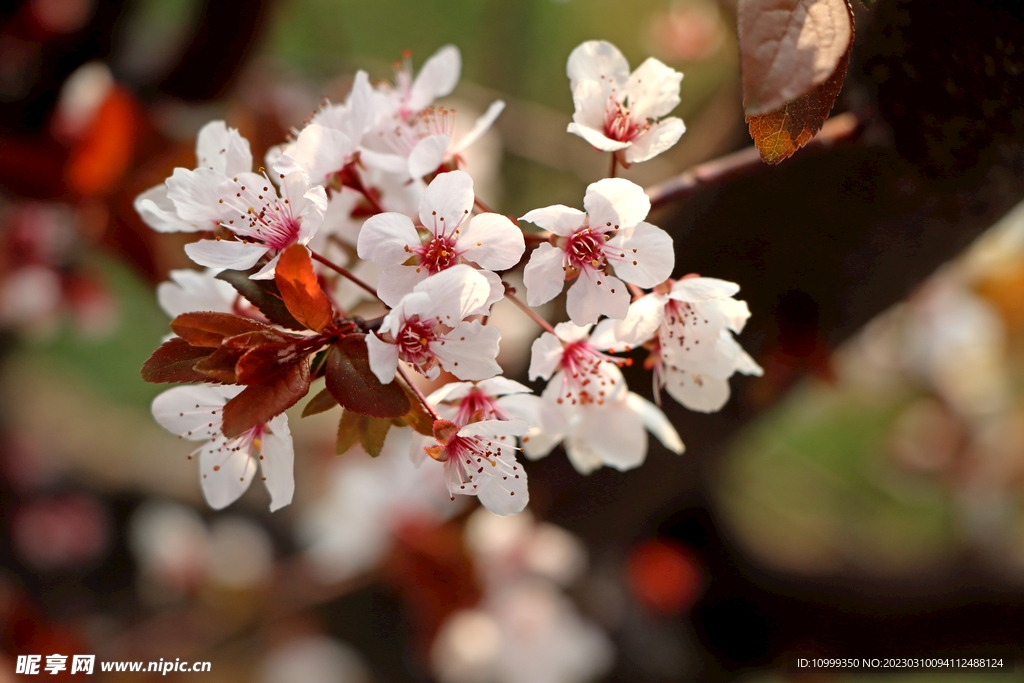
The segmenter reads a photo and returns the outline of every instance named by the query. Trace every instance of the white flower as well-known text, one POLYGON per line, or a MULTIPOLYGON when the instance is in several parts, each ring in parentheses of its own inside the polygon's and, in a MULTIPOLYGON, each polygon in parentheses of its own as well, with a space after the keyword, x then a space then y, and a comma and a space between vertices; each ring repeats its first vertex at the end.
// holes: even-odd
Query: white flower
POLYGON ((457 84, 461 73, 461 56, 458 48, 452 45, 447 45, 441 48, 424 63, 414 80, 412 74, 411 55, 406 53, 402 63, 395 65, 395 86, 382 85, 377 88, 380 110, 386 115, 394 116, 404 121, 431 105, 435 99, 446 96, 452 92, 457 84))
POLYGON ((680 103, 679 90, 683 75, 650 57, 630 75, 628 63, 616 47, 604 41, 587 41, 573 50, 566 65, 575 107, 573 119, 567 130, 583 138, 594 147, 602 151, 615 152, 626 165, 648 160, 672 147, 686 130, 682 120, 676 117, 663 118, 680 103))
POLYGON ((519 219, 532 222, 556 235, 555 245, 543 243, 533 252, 524 272, 528 304, 533 307, 545 303, 561 292, 565 280, 577 277, 567 294, 566 309, 572 321, 578 325, 594 323, 602 314, 618 320, 625 316, 630 302, 630 295, 622 280, 646 288, 654 287, 669 277, 674 265, 674 249, 671 237, 661 229, 643 221, 650 209, 650 200, 640 187, 626 180, 613 178, 599 181, 588 186, 584 201, 586 212, 559 205, 533 210, 519 219))
POLYGON ((223 182, 239 173, 251 171, 253 161, 248 141, 235 129, 227 127, 223 121, 211 121, 198 132, 196 147, 197 167, 194 171, 178 167, 166 182, 151 188, 137 197, 134 206, 146 224, 160 232, 192 232, 214 230, 221 221, 214 190, 223 182))
POLYGON ((157 288, 157 298, 162 309, 172 318, 191 312, 207 312, 238 313, 235 306, 240 297, 230 284, 215 277, 216 271, 202 272, 190 269, 170 270, 170 281, 160 283, 157 288))
POLYGON ((555 335, 545 331, 531 346, 530 380, 541 378, 551 380, 545 393, 553 396, 556 403, 572 405, 601 404, 617 390, 616 384, 622 376, 617 367, 632 361, 611 356, 603 351, 621 351, 626 349, 626 345, 619 342, 611 334, 615 321, 604 320, 591 335, 591 325, 580 327, 568 322, 560 323, 554 327, 555 335))
POLYGON ((286 416, 282 414, 232 439, 225 438, 222 431, 222 416, 225 403, 245 388, 237 386, 189 385, 172 388, 157 396, 152 405, 153 417, 166 429, 185 439, 206 442, 188 457, 199 456, 201 488, 209 505, 215 509, 225 508, 239 498, 248 488, 259 464, 263 479, 271 498, 270 510, 274 511, 290 503, 294 492, 293 464, 294 450, 286 416))
MULTIPOLYGON (((281 184, 281 196, 266 174, 261 175, 250 172, 239 173, 210 190, 205 187, 202 194, 190 194, 187 198, 188 205, 204 205, 208 202, 219 211, 221 225, 239 237, 239 241, 204 240, 186 245, 185 251, 197 264, 213 268, 245 270, 253 266, 264 256, 273 255, 271 261, 252 278, 257 279, 273 278, 279 252, 295 243, 306 245, 322 223, 327 206, 327 197, 323 186, 315 184, 288 155, 282 155, 274 167, 281 184)), ((180 213, 187 199, 174 199, 180 213)))
POLYGON ((458 265, 431 277, 418 284, 411 293, 402 298, 383 320, 378 334, 367 334, 370 368, 383 384, 393 380, 400 360, 410 363, 421 373, 432 379, 440 375, 438 365, 463 380, 483 379, 502 373, 496 361, 500 331, 492 326, 484 326, 479 321, 462 322, 468 316, 484 312, 490 304, 491 286, 485 277, 467 265, 458 265))
MULTIPOLYGON (((474 203, 473 182, 469 175, 461 170, 438 175, 427 188, 419 204, 420 225, 426 232, 426 241, 422 240, 413 221, 403 214, 389 212, 369 217, 358 236, 358 256, 385 267, 380 279, 378 294, 384 302, 391 306, 429 276, 469 260, 488 270, 504 270, 517 265, 526 247, 521 230, 506 217, 491 212, 469 217, 474 203), (402 265, 412 258, 416 265, 402 265)), ((495 301, 503 296, 504 290, 499 277, 489 275, 495 301)))
POLYGON ((531 390, 520 383, 500 376, 476 382, 455 382, 447 384, 426 397, 430 403, 435 406, 441 416, 460 426, 468 424, 478 413, 485 419, 498 419, 505 420, 515 416, 517 397, 523 394, 530 394, 531 390))
POLYGON ((616 365, 606 364, 611 388, 600 401, 558 403, 561 388, 552 381, 541 397, 532 401, 533 412, 524 416, 533 426, 523 438, 523 452, 532 459, 544 457, 559 443, 563 442, 569 460, 580 473, 587 474, 605 465, 621 470, 633 469, 644 462, 647 451, 647 439, 645 429, 650 431, 670 450, 679 454, 685 449, 677 432, 659 408, 626 388, 625 381, 616 365))
POLYGON ((481 420, 461 427, 447 420, 437 420, 434 424, 434 433, 437 444, 425 449, 433 459, 444 462, 447 486, 453 501, 455 495, 477 495, 481 503, 493 513, 504 516, 517 513, 524 509, 529 499, 526 474, 514 457, 516 438, 530 429, 528 423, 522 419, 500 420, 481 420))
POLYGON ((352 161, 362 139, 377 123, 380 113, 379 108, 380 102, 369 82, 367 73, 359 70, 355 77, 352 89, 343 105, 326 104, 316 113, 310 122, 298 135, 295 142, 280 148, 281 153, 289 155, 315 183, 327 184, 330 176, 340 171, 352 161))
POLYGON ((663 285, 632 303, 626 317, 615 325, 614 337, 631 346, 647 345, 653 352, 646 365, 654 370, 656 386, 664 386, 671 396, 688 408, 704 412, 718 411, 729 398, 728 378, 736 371, 746 374, 760 375, 763 371, 733 338, 731 332, 741 332, 750 313, 746 303, 732 298, 740 289, 737 284, 713 278, 691 277, 663 285))
POLYGON ((364 147, 361 151, 361 158, 366 164, 403 177, 418 180, 446 165, 458 163, 462 152, 480 139, 491 127, 505 107, 504 101, 498 100, 490 105, 486 111, 458 141, 454 142, 455 120, 455 110, 431 107, 404 121, 396 122, 393 128, 379 130, 375 141, 371 138, 369 144, 376 142, 377 149, 364 147))

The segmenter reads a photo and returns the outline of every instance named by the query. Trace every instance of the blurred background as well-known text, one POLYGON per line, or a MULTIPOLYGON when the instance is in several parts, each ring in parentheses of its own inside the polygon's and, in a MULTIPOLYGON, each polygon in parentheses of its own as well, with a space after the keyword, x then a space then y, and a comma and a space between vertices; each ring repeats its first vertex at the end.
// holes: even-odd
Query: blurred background
MULTIPOLYGON (((333 416, 294 417, 297 492, 292 505, 270 516, 261 486, 221 513, 205 507, 187 447, 153 422, 148 405, 162 388, 142 383, 138 369, 169 329, 153 293, 170 269, 188 267, 183 236, 153 233, 134 214, 132 199, 182 166, 193 168, 195 135, 203 123, 221 117, 251 140, 256 159, 309 117, 324 96, 341 102, 358 68, 383 82, 407 50, 416 67, 445 43, 461 48, 464 76, 449 102, 464 125, 500 96, 509 106, 466 162, 484 201, 509 216, 554 203, 578 205, 586 185, 604 175, 608 161, 564 129, 573 114, 564 61, 580 41, 603 38, 617 44, 634 66, 650 55, 685 73, 678 114, 689 128, 676 148, 623 174, 645 187, 750 145, 743 120, 732 0, 464 0, 432 1, 264 0, 242 3, 190 0, 28 0, 2 3, 0 30, 0 681, 13 680, 17 655, 96 654, 98 660, 210 661, 209 674, 167 674, 166 680, 305 682, 573 683, 586 681, 855 680, 850 674, 801 674, 790 667, 796 655, 828 657, 1024 656, 1024 206, 1024 25, 1021 9, 975 0, 940 10, 921 0, 879 0, 869 9, 858 3, 854 58, 837 108, 857 123, 839 139, 807 149, 776 168, 750 163, 700 183, 653 217, 676 238, 677 275, 692 272, 739 282, 754 315, 740 340, 767 370, 764 379, 733 379, 733 399, 722 413, 707 417, 665 404, 688 449, 678 458, 654 444, 639 470, 578 476, 560 452, 528 466, 532 511, 506 520, 449 500, 439 479, 398 468, 399 443, 374 460, 357 450, 335 457, 333 416)), ((1017 674, 909 673, 874 680, 971 682, 1021 680, 1017 674)), ((155 674, 97 673, 100 680, 150 680, 155 674)), ((648 387, 636 363, 631 386, 648 387)))

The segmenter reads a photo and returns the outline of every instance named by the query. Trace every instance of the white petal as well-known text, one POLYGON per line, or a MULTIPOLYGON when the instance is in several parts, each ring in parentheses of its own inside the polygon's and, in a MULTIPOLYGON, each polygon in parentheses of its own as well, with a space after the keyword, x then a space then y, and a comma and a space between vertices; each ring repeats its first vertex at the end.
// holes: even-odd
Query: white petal
POLYGON ((567 132, 581 137, 593 147, 602 152, 613 152, 625 149, 631 146, 631 142, 624 142, 613 140, 607 137, 601 132, 594 128, 573 122, 567 125, 567 132))
POLYGON ((368 349, 368 360, 371 370, 383 384, 388 384, 393 380, 398 368, 399 358, 399 347, 395 344, 390 344, 383 341, 372 332, 366 335, 366 341, 368 349))
POLYGON ((518 436, 524 434, 529 428, 528 421, 519 418, 508 420, 483 420, 461 427, 458 431, 458 435, 463 437, 478 436, 490 438, 504 436, 518 436))
POLYGON ((172 318, 187 312, 209 311, 229 313, 234 313, 233 303, 236 297, 235 289, 226 282, 217 279, 210 273, 204 273, 189 269, 169 271, 171 281, 160 283, 157 288, 158 301, 162 309, 172 318))
POLYGON ((583 202, 590 219, 589 224, 595 228, 607 229, 628 228, 634 226, 646 217, 650 209, 650 200, 640 186, 621 178, 607 178, 589 185, 583 202))
POLYGON ((478 273, 486 278, 490 286, 490 294, 484 303, 474 311, 470 312, 470 315, 476 314, 483 315, 490 315, 491 307, 496 303, 504 298, 505 292, 505 288, 500 276, 493 272, 488 270, 479 270, 478 273))
POLYGON ((721 409, 728 400, 730 393, 728 380, 702 375, 692 375, 687 372, 674 370, 667 368, 665 374, 665 389, 675 400, 691 410, 708 413, 716 412, 721 409))
POLYGON ((502 376, 498 376, 492 378, 480 381, 475 385, 486 395, 494 397, 518 394, 523 393, 531 393, 531 389, 520 383, 502 376))
POLYGON ((342 131, 311 123, 301 131, 291 151, 290 155, 314 182, 324 183, 328 176, 342 169, 355 148, 353 141, 342 131))
POLYGON ((647 438, 640 416, 628 407, 624 401, 597 406, 586 406, 581 409, 584 416, 579 428, 580 438, 590 449, 598 454, 602 463, 622 471, 634 468, 642 464, 646 456, 647 446, 647 438))
POLYGON ((489 270, 500 271, 514 267, 520 260, 525 250, 525 244, 522 231, 506 217, 495 213, 485 213, 474 216, 461 232, 455 248, 463 252, 464 257, 489 270))
POLYGON ((720 300, 716 302, 721 312, 726 316, 728 328, 737 333, 742 331, 751 314, 746 301, 729 298, 720 300))
POLYGON ((452 45, 448 45, 441 48, 423 64, 411 87, 408 107, 414 111, 418 111, 430 105, 435 99, 446 96, 452 92, 457 84, 461 73, 461 56, 458 48, 452 45))
POLYGON ((601 454, 592 448, 590 441, 584 438, 585 434, 579 431, 575 431, 568 434, 564 442, 565 452, 570 462, 579 473, 585 475, 589 474, 603 466, 601 454))
POLYGON ((451 144, 450 136, 442 134, 429 136, 416 143, 408 157, 408 174, 415 179, 421 179, 426 175, 435 171, 441 166, 445 159, 447 151, 451 144))
POLYGON ((430 394, 427 398, 428 402, 435 406, 444 401, 457 401, 470 393, 477 385, 473 382, 450 382, 430 394))
POLYGON ((643 288, 651 288, 664 282, 671 276, 674 265, 674 247, 672 238, 662 229, 646 222, 640 222, 635 227, 623 230, 608 243, 609 251, 622 250, 609 259, 614 265, 616 274, 626 282, 631 282, 643 288))
POLYGON ((674 117, 670 117, 656 123, 647 131, 633 140, 631 146, 625 153, 625 161, 630 164, 643 162, 658 155, 674 146, 685 132, 685 125, 681 119, 674 117))
POLYGON ((168 196, 166 185, 162 183, 138 195, 134 202, 134 208, 147 225, 158 232, 193 232, 216 228, 216 223, 212 221, 199 225, 184 220, 179 216, 175 205, 168 196))
POLYGON ((227 399, 208 385, 188 385, 175 387, 163 392, 154 399, 151 408, 155 420, 163 427, 172 433, 190 440, 206 441, 220 433, 222 421, 219 411, 224 405, 227 399))
POLYGON ((531 347, 531 361, 528 374, 529 380, 535 380, 539 378, 548 379, 558 369, 565 351, 561 341, 554 335, 545 332, 534 341, 531 347))
POLYGON ((404 157, 400 155, 391 153, 385 153, 360 147, 360 160, 370 166, 385 172, 398 175, 404 177, 408 176, 409 170, 408 160, 404 157))
POLYGON ((597 81, 610 81, 614 83, 625 83, 629 76, 629 65, 622 53, 613 45, 605 41, 592 40, 584 42, 573 50, 567 61, 567 75, 570 80, 572 90, 582 78, 597 81))
POLYGON ((677 454, 682 454, 685 449, 684 445, 678 433, 661 409, 654 404, 635 393, 629 392, 625 399, 627 404, 640 418, 645 427, 668 449, 677 454))
POLYGON ((430 343, 429 348, 433 352, 444 369, 463 380, 479 380, 493 377, 503 372, 496 361, 500 336, 500 332, 495 326, 485 326, 475 320, 470 322, 463 322, 444 337, 444 345, 439 341, 430 343))
POLYGON ((566 321, 558 323, 554 327, 556 336, 563 341, 570 342, 581 340, 588 337, 593 326, 589 324, 581 326, 575 324, 571 322, 566 321))
POLYGON ((438 174, 427 188, 420 202, 419 214, 422 225, 435 235, 446 234, 451 235, 468 216, 474 202, 473 182, 469 174, 462 171, 454 171, 447 173, 438 174))
POLYGON ((706 301, 733 297, 741 288, 736 283, 708 277, 694 277, 677 281, 672 285, 669 297, 676 300, 687 302, 706 301))
POLYGON ((755 360, 741 348, 736 361, 736 370, 744 375, 763 376, 763 368, 757 364, 755 360))
POLYGON ((276 266, 280 258, 280 254, 276 255, 256 273, 252 274, 249 279, 256 280, 270 280, 275 278, 276 272, 276 266))
POLYGON ((187 221, 211 228, 220 221, 221 211, 219 200, 218 187, 225 177, 213 170, 201 168, 192 171, 182 168, 175 168, 171 177, 166 180, 167 194, 173 203, 180 218, 187 221))
POLYGON ((199 452, 200 482, 207 503, 214 509, 222 509, 237 500, 248 488, 257 468, 255 460, 250 456, 248 449, 234 450, 226 444, 225 439, 221 436, 204 445, 199 452))
POLYGON ((628 98, 630 113, 636 122, 660 118, 671 112, 680 102, 679 91, 683 74, 672 69, 653 57, 648 57, 630 76, 623 91, 628 98))
POLYGON ((615 324, 615 336, 623 342, 634 348, 638 347, 655 336, 664 317, 665 307, 668 296, 654 293, 649 293, 631 303, 626 317, 615 324))
POLYGON ((196 150, 197 167, 211 169, 225 176, 232 176, 238 173, 252 171, 253 160, 249 143, 236 129, 227 127, 223 121, 211 121, 201 128, 197 136, 196 150))
POLYGON ((450 151, 450 155, 456 155, 473 144, 487 132, 493 124, 496 119, 505 108, 505 102, 501 100, 495 100, 488 108, 483 115, 479 117, 471 128, 450 151))
POLYGON ((539 245, 532 254, 524 270, 523 280, 527 290, 527 302, 529 306, 538 306, 547 302, 559 294, 563 289, 565 277, 565 272, 563 268, 563 260, 564 252, 545 242, 539 245))
POLYGON ((495 466, 486 466, 484 472, 491 476, 477 478, 477 495, 482 505, 492 513, 501 516, 516 514, 524 510, 529 501, 527 474, 511 454, 503 454, 494 460, 495 466))
POLYGON ((427 270, 418 266, 391 265, 384 268, 380 276, 377 289, 378 296, 388 306, 395 307, 402 298, 415 290, 415 286, 427 279, 428 275, 427 270))
POLYGON ((561 205, 555 205, 533 210, 518 219, 531 222, 540 227, 561 236, 568 236, 574 234, 583 224, 587 214, 579 210, 561 205))
POLYGON ((200 265, 212 268, 243 270, 250 268, 267 252, 267 247, 259 244, 255 244, 223 240, 202 240, 185 246, 185 252, 194 262, 200 265))
POLYGON ((568 132, 577 134, 582 136, 603 151, 614 151, 628 146, 629 142, 614 140, 605 136, 606 110, 618 98, 612 83, 583 80, 572 89, 572 95, 574 107, 573 124, 569 126, 568 132), (575 128, 586 129, 591 133, 574 130, 575 128), (592 142, 590 135, 596 136, 592 142))
MULTIPOLYGON (((491 285, 487 278, 468 265, 460 264, 429 277, 414 288, 414 292, 422 292, 429 296, 432 310, 442 323, 451 326, 457 325, 459 321, 481 309, 491 297, 491 285)), ((435 317, 432 315, 426 315, 422 317, 435 317)))
POLYGON ((262 439, 263 452, 260 464, 264 483, 271 497, 270 511, 273 512, 287 505, 292 501, 294 490, 294 449, 292 437, 289 429, 286 415, 282 414, 267 423, 271 433, 265 433, 262 439))
POLYGON ((599 273, 594 274, 585 272, 579 275, 576 281, 569 289, 566 299, 566 311, 573 323, 577 325, 585 325, 595 323, 602 314, 615 319, 623 319, 629 310, 630 296, 626 285, 616 278, 599 273))
POLYGON ((328 200, 324 186, 317 185, 304 192, 301 203, 302 209, 298 217, 299 223, 299 229, 295 239, 297 243, 305 245, 313 238, 323 222, 328 205, 328 200))
POLYGON ((617 324, 621 321, 608 318, 603 319, 594 327, 589 340, 589 344, 598 349, 605 350, 615 353, 627 351, 634 346, 622 341, 618 338, 615 332, 617 324))
POLYGON ((412 220, 403 214, 388 212, 373 215, 364 222, 357 239, 357 252, 359 257, 384 266, 398 265, 404 262, 412 255, 411 250, 422 245, 412 220))

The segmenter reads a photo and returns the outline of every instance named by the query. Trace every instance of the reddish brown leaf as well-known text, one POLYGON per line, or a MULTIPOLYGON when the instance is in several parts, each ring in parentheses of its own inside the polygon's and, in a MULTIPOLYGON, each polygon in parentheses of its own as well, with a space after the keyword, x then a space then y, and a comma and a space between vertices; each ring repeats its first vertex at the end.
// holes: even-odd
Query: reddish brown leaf
POLYGON ((276 380, 268 384, 250 386, 226 403, 223 412, 223 432, 228 439, 233 438, 271 419, 293 405, 308 392, 310 383, 309 368, 307 362, 303 360, 294 364, 276 380))
POLYGON ((281 254, 275 270, 275 281, 288 311, 301 323, 318 332, 322 331, 333 319, 333 308, 329 300, 320 287, 308 251, 303 245, 295 244, 288 248, 281 254))
POLYGON ((216 277, 232 285, 238 293, 259 310, 269 321, 288 329, 303 330, 307 327, 296 320, 287 309, 276 284, 273 280, 252 280, 249 276, 259 270, 258 266, 246 271, 226 270, 219 273, 216 277))
POLYGON ((215 348, 220 347, 224 338, 257 331, 274 331, 270 327, 262 323, 237 315, 215 312, 195 312, 180 315, 171 322, 171 328, 179 336, 194 346, 211 347, 215 348))
POLYGON ((305 406, 302 413, 302 417, 307 417, 311 415, 320 414, 338 406, 337 402, 326 388, 315 395, 305 406))
POLYGON ((291 342, 265 343, 245 351, 237 363, 236 370, 237 383, 247 385, 266 384, 271 382, 288 370, 300 357, 308 354, 300 354, 291 342))
POLYGON ((760 116, 748 116, 746 120, 752 137, 763 161, 768 164, 778 164, 809 142, 821 129, 832 108, 841 89, 849 61, 848 51, 831 77, 809 94, 789 103, 780 109, 760 116))
MULTIPOLYGON (((834 43, 829 46, 827 63, 831 64, 832 53, 838 45, 845 45, 845 50, 840 55, 830 76, 822 82, 813 83, 808 75, 806 83, 792 84, 793 91, 803 89, 803 94, 787 102, 779 108, 763 113, 763 105, 769 98, 773 104, 778 98, 761 97, 755 100, 745 94, 746 122, 763 161, 769 164, 780 163, 806 144, 819 132, 832 109, 843 84, 853 43, 853 10, 845 0, 837 4, 836 0, 765 0, 761 4, 780 3, 785 4, 827 6, 828 10, 819 17, 819 25, 824 21, 823 17, 832 17, 836 34, 834 43), (841 9, 845 9, 848 22, 834 18, 841 9), (848 42, 841 33, 848 30, 848 42)), ((777 48, 772 54, 776 58, 783 49, 800 52, 794 39, 777 48)), ((744 53, 744 91, 748 89, 748 55, 744 53)), ((806 14, 802 20, 811 21, 806 14)))
POLYGON ((328 356, 325 378, 327 389, 342 406, 357 413, 384 418, 403 417, 410 409, 410 403, 403 389, 396 380, 384 386, 370 370, 366 343, 364 334, 349 334, 334 343, 328 356))
POLYGON ((240 356, 240 352, 224 348, 220 348, 193 366, 195 370, 207 376, 206 381, 215 381, 230 384, 237 384, 236 365, 240 356))
POLYGON ((210 378, 192 368, 197 362, 212 354, 211 348, 195 347, 179 337, 175 337, 162 344, 143 365, 141 372, 142 379, 147 382, 154 383, 182 383, 209 382, 210 378))
POLYGON ((260 330, 262 331, 250 332, 224 338, 222 344, 224 347, 241 352, 264 344, 288 342, 290 340, 300 339, 297 337, 290 337, 279 333, 273 330, 260 330))
POLYGON ((417 396, 413 395, 410 390, 406 389, 406 394, 410 402, 410 410, 402 418, 405 424, 411 427, 417 432, 426 436, 433 436, 433 428, 434 418, 427 411, 417 396))
POLYGON ((336 454, 341 455, 348 451, 355 443, 360 443, 365 451, 372 457, 378 457, 382 450, 387 434, 393 423, 391 419, 383 418, 377 418, 345 410, 339 422, 336 444, 336 454))

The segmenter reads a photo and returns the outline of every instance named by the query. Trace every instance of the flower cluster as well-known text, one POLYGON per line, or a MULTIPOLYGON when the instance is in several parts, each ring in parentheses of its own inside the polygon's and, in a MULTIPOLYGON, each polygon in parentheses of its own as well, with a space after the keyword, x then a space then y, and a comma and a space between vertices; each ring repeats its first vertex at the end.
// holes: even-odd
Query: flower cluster
POLYGON ((732 283, 694 276, 672 281, 675 251, 671 236, 646 220, 652 203, 641 187, 615 175, 616 166, 642 162, 671 147, 685 131, 681 119, 664 117, 679 103, 680 74, 651 58, 632 74, 617 48, 594 40, 572 51, 567 66, 576 112, 568 130, 613 156, 611 176, 588 186, 580 209, 557 205, 534 209, 516 221, 492 211, 478 198, 462 152, 485 133, 505 106, 496 101, 460 140, 453 139, 455 112, 434 103, 454 90, 462 67, 458 49, 444 46, 413 76, 409 58, 396 68, 395 83, 375 85, 360 71, 344 103, 325 103, 289 141, 270 150, 256 171, 248 140, 219 120, 198 132, 196 169, 176 168, 166 182, 138 196, 135 208, 155 231, 201 233, 184 251, 206 271, 174 271, 158 291, 174 332, 142 368, 146 381, 188 383, 156 398, 152 411, 160 424, 183 438, 205 442, 197 451, 202 489, 210 505, 219 509, 239 498, 259 470, 275 510, 292 501, 294 451, 284 411, 306 396, 313 382, 323 378, 325 387, 305 404, 303 416, 343 407, 337 446, 339 454, 358 442, 370 455, 379 455, 389 430, 407 430, 411 467, 437 461, 451 497, 471 495, 500 516, 521 512, 529 501, 526 472, 517 456, 542 457, 562 442, 573 465, 584 474, 604 465, 626 470, 646 459, 648 431, 675 453, 683 452, 683 441, 659 407, 628 389, 621 368, 632 363, 631 351, 644 347, 656 385, 692 410, 717 411, 729 396, 728 378, 736 371, 753 375, 761 371, 733 338, 750 314, 732 283), (517 306, 543 329, 533 344, 528 378, 548 382, 539 392, 505 377, 498 361, 501 331, 490 315, 503 300, 517 306), (556 299, 568 282, 565 307, 569 320, 553 325, 530 309, 556 299), (526 291, 522 302, 502 274, 521 268, 526 291), (420 384, 444 381, 428 397, 420 384))

